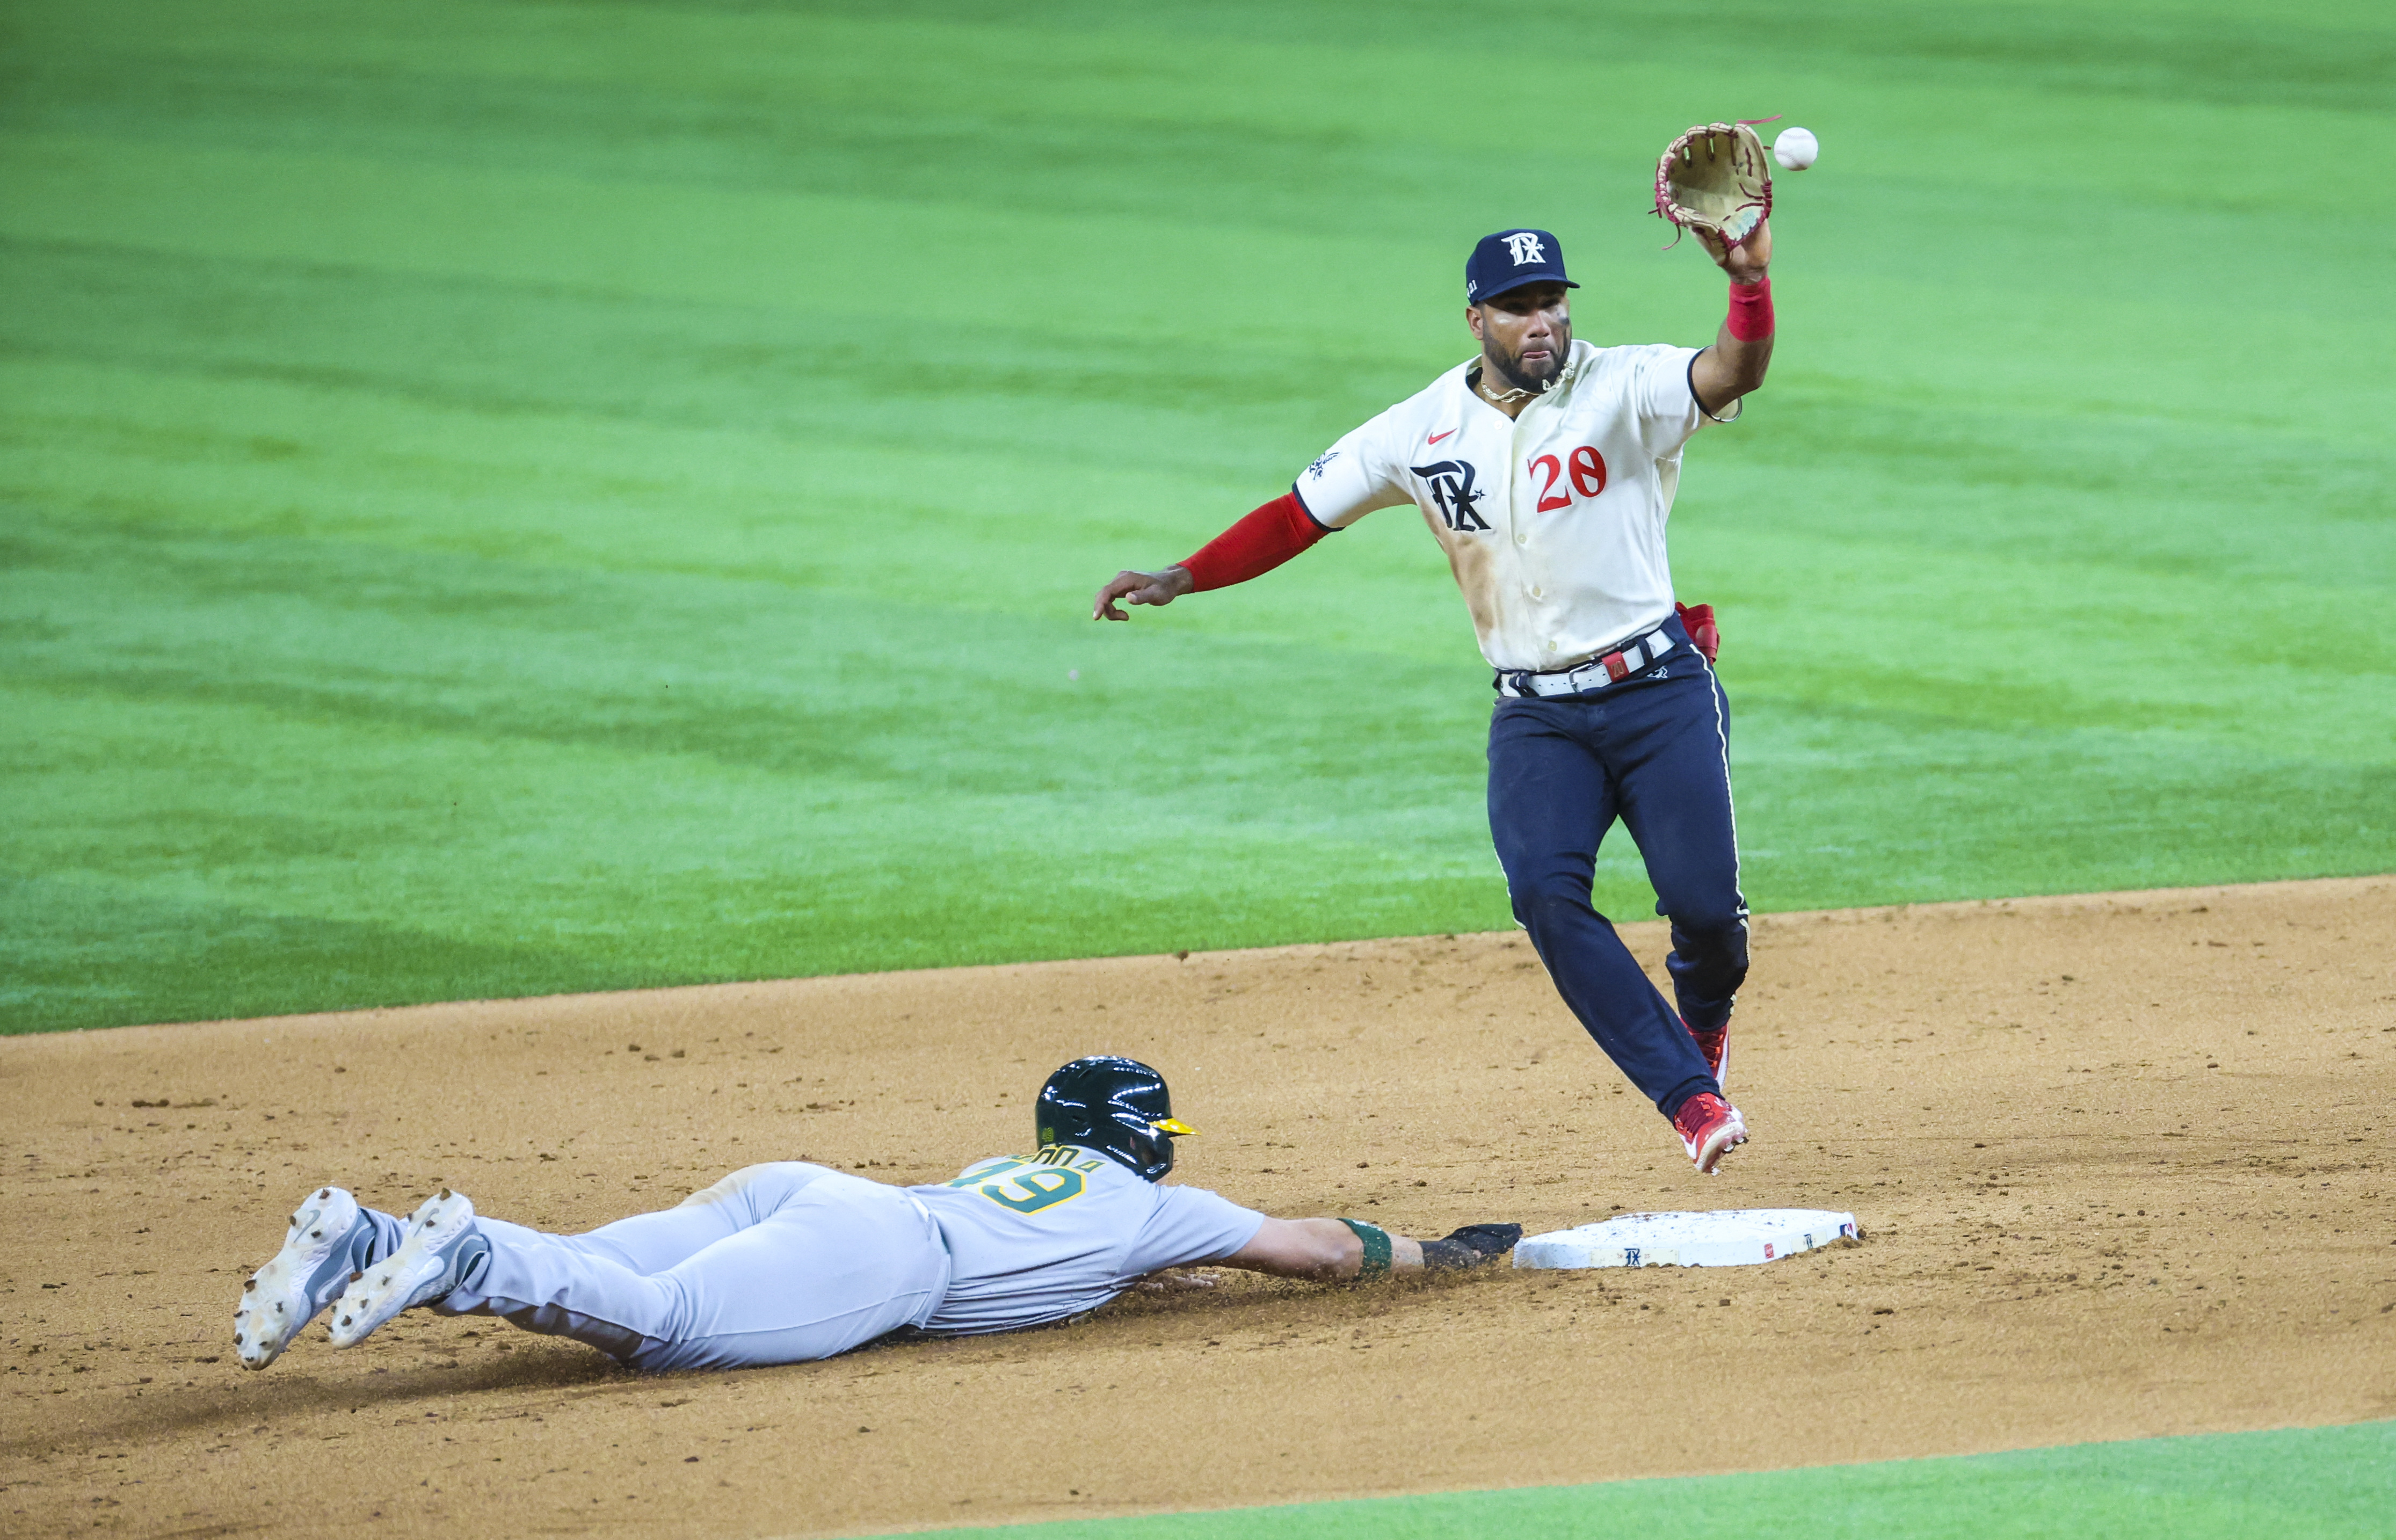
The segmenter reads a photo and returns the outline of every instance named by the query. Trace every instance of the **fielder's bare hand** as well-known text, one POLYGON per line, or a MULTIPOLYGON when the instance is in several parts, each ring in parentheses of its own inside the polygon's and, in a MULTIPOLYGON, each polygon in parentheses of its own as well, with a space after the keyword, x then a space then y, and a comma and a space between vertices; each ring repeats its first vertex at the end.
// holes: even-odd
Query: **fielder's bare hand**
POLYGON ((1193 578, 1186 569, 1178 565, 1158 572, 1123 571, 1099 590, 1094 604, 1093 618, 1119 621, 1128 620, 1128 615, 1117 605, 1118 599, 1134 605, 1163 605, 1193 590, 1193 578))

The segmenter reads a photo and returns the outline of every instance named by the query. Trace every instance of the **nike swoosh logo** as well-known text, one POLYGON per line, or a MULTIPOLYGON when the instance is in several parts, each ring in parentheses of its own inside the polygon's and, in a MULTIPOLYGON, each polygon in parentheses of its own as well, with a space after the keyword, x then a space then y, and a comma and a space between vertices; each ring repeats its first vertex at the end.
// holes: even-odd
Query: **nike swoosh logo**
POLYGON ((1446 437, 1452 436, 1456 430, 1450 430, 1431 436, 1427 441, 1427 445, 1435 445, 1446 437))

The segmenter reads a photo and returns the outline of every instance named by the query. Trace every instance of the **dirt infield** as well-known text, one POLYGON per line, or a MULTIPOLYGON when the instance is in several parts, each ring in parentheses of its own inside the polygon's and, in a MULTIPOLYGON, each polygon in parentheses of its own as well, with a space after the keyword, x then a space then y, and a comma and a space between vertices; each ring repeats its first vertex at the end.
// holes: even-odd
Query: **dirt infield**
MULTIPOLYGON (((2383 1150, 2396 1089, 2396 878, 1761 919, 1730 1079, 1757 1138, 1709 1182, 1564 1015, 1524 941, 1507 934, 842 978, 108 1031, 0 1042, 7 1325, 0 1531, 316 1534, 364 1521, 397 1534, 659 1530, 697 1535, 815 1534, 1388 1493, 1729 1470, 2396 1415, 2396 1240, 2383 1150), (346 1355, 313 1331, 268 1373, 245 1374, 230 1353, 233 1298, 307 1186, 334 1179, 393 1209, 447 1181, 492 1214, 569 1229, 672 1201, 734 1165, 800 1155, 897 1182, 945 1178, 967 1159, 1025 1145, 1030 1095, 1057 1061, 1103 1048, 1157 1061, 1194 1124, 1180 1177, 1278 1213, 1352 1213, 1421 1231, 1501 1217, 1549 1229, 1626 1209, 1797 1204, 1853 1209, 1866 1241, 1758 1269, 1488 1275, 1445 1284, 1344 1292, 1237 1279, 1206 1296, 1122 1303, 1082 1325, 1005 1337, 883 1346, 819 1365, 651 1378, 491 1321, 409 1316, 346 1355)), ((1665 943, 1652 924, 1627 933, 1650 962, 1665 943)))

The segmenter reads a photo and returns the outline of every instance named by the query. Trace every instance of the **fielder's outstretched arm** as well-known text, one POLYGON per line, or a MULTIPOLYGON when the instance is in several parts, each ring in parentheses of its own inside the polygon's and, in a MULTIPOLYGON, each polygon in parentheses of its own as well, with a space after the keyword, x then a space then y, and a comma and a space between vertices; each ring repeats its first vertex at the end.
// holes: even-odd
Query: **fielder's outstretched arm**
POLYGON ((1697 236, 1731 282, 1729 310, 1713 344, 1696 359, 1689 380, 1706 414, 1720 419, 1739 399, 1764 382, 1777 327, 1767 274, 1773 242, 1767 219, 1740 243, 1726 249, 1717 238, 1700 230, 1697 236))
POLYGON ((1259 576, 1298 555, 1331 531, 1314 520, 1293 492, 1258 507, 1181 564, 1157 572, 1125 570, 1101 588, 1094 604, 1094 618, 1121 621, 1129 618, 1115 601, 1146 605, 1165 605, 1183 594, 1225 587, 1259 576))
POLYGON ((1507 1252, 1521 1238, 1520 1225, 1488 1224, 1466 1227, 1441 1240, 1423 1241, 1360 1221, 1328 1218, 1285 1220, 1268 1217, 1253 1240, 1219 1265, 1276 1275, 1326 1281, 1351 1281, 1392 1273, 1458 1269, 1481 1265, 1507 1252))

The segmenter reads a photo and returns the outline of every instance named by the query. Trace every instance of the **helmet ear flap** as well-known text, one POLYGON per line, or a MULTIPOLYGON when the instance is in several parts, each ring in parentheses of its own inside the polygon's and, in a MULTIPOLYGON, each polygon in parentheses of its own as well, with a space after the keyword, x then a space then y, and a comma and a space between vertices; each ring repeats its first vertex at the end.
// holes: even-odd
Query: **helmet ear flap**
POLYGON ((1176 1162, 1177 1154, 1171 1135, 1153 1123, 1130 1131, 1130 1142, 1135 1160, 1133 1168, 1149 1182, 1158 1181, 1170 1173, 1176 1162))

